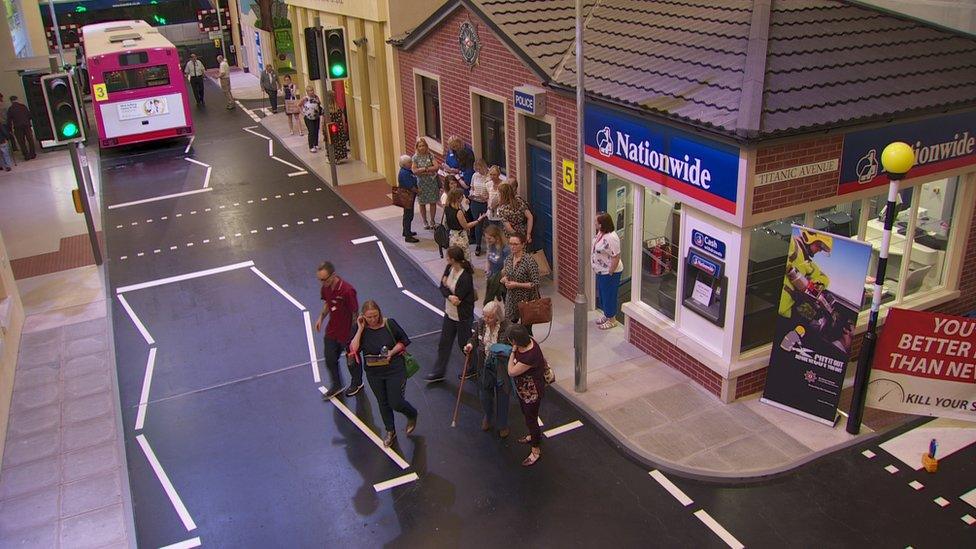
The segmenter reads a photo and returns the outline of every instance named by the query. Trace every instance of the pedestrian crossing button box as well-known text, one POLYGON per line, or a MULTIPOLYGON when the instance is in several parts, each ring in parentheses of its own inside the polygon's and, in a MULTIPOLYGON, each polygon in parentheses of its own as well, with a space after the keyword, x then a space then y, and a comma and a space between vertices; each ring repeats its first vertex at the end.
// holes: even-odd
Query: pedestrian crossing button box
POLYGON ((724 327, 727 283, 727 278, 724 274, 725 266, 723 262, 707 254, 693 250, 689 250, 685 261, 684 284, 682 295, 684 306, 720 327, 724 327))

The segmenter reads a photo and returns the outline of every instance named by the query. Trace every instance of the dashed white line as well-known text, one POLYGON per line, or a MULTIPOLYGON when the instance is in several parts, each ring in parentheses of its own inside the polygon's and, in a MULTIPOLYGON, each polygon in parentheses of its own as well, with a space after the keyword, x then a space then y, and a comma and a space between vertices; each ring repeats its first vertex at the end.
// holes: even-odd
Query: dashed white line
POLYGON ((314 218, 313 217, 312 222, 318 222, 319 220, 319 218, 314 218))
POLYGON ((282 228, 288 228, 290 225, 286 223, 281 225, 282 228))
POLYGON ((161 253, 161 249, 154 249, 153 253, 156 254, 161 253))
POLYGON ((692 504, 693 500, 686 495, 683 491, 666 478, 664 474, 657 470, 652 470, 648 474, 656 481, 680 503, 686 507, 692 504))
POLYGON ((863 450, 862 455, 869 459, 873 459, 876 455, 875 453, 870 450, 863 450))
POLYGON ((235 237, 241 237, 242 235, 243 234, 239 232, 234 234, 235 237))
POLYGON ((320 191, 324 190, 320 187, 315 188, 316 191, 320 191))
POLYGON ((205 239, 201 242, 204 244, 209 243, 210 241, 209 239, 205 239))
POLYGON ((204 209, 205 212, 209 212, 213 210, 212 209, 208 207, 204 209))
POLYGON ((135 426, 135 430, 139 431, 143 429, 148 406, 149 397, 157 349, 155 346, 151 346, 149 351, 142 389, 139 402, 135 426))
POLYGON ((299 225, 303 225, 304 223, 304 221, 300 220, 295 224, 299 225))
POLYGON ((294 192, 290 192, 289 194, 288 192, 288 196, 295 196, 295 193, 294 192))
POLYGON ((140 333, 144 338, 148 345, 154 345, 155 341, 145 326, 138 317, 130 305, 122 294, 126 289, 128 287, 118 288, 117 290, 119 301, 137 328, 140 333))
POLYGON ((543 433, 547 438, 551 438, 566 432, 579 428, 583 426, 582 422, 580 420, 576 420, 569 423, 546 431, 543 433))
POLYGON ((947 506, 951 503, 943 497, 942 498, 941 496, 934 499, 933 502, 940 506, 941 507, 945 507, 947 506))
POLYGON ((350 214, 347 212, 343 212, 341 215, 344 217, 348 216, 350 214))
POLYGON ((195 215, 197 212, 196 210, 192 210, 190 213, 191 215, 195 215))
POLYGON ((234 205, 233 206, 237 207, 238 205, 239 207, 240 203, 236 202, 232 204, 234 205))
POLYGON ((275 195, 274 198, 278 199, 282 198, 282 195, 278 194, 279 195, 275 195))
POLYGON ((144 252, 138 252, 137 255, 137 257, 141 257, 145 255, 144 252))
POLYGON ((307 190, 302 190, 302 192, 301 190, 302 194, 307 194, 310 192, 307 190))
POLYGON ((186 244, 187 247, 191 247, 195 244, 193 242, 189 242, 187 243, 186 244))
POLYGON ((130 226, 137 226, 138 224, 138 222, 131 222, 130 226))
POLYGON ((170 246, 169 250, 170 248, 171 252, 173 250, 175 250, 179 247, 174 245, 175 246, 170 246))
POLYGON ((159 462, 144 434, 139 434, 136 438, 159 481, 188 532, 196 529, 196 525, 172 483, 159 462))
POLYGON ((739 541, 704 510, 698 510, 693 514, 700 520, 710 529, 716 534, 730 547, 734 549, 743 549, 744 545, 739 541))
POLYGON ((925 486, 923 484, 917 481, 913 480, 912 482, 908 483, 910 487, 917 491, 917 490, 921 490, 925 486))
POLYGON ((119 224, 121 225, 117 225, 116 228, 119 229, 123 228, 123 225, 119 224))
POLYGON ((224 235, 217 237, 219 238, 217 239, 222 241, 226 239, 226 236, 222 236, 224 235))
POLYGON ((891 474, 896 474, 899 470, 896 466, 888 464, 884 469, 891 474))
POLYGON ((129 257, 126 255, 124 255, 120 257, 120 260, 125 260, 129 257))
POLYGON ((258 231, 256 229, 252 229, 251 231, 250 229, 250 234, 256 234, 258 231))
POLYGON ((274 229, 275 228, 268 226, 270 227, 266 227, 266 231, 273 231, 274 229))
POLYGON ((377 493, 383 491, 419 480, 419 476, 415 473, 409 473, 409 474, 394 478, 389 480, 374 484, 374 489, 377 493))
POLYGON ((961 520, 963 520, 966 524, 972 526, 970 525, 976 524, 976 518, 975 518, 968 514, 961 516, 961 520))

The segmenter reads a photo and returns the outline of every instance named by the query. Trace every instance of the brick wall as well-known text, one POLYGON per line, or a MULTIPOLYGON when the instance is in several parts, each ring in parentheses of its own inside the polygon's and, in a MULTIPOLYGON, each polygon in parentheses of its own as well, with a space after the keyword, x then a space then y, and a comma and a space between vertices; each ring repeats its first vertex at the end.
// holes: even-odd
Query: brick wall
POLYGON ((768 367, 766 367, 738 377, 735 383, 735 393, 734 398, 736 399, 762 391, 764 388, 768 367))
POLYGON ((627 337, 628 341, 643 351, 690 378, 721 399, 722 377, 677 347, 670 341, 662 337, 652 330, 635 321, 629 321, 627 337))
MULTIPOLYGON (((520 191, 526 197, 525 178, 518 174, 515 112, 512 100, 513 88, 523 85, 543 86, 537 76, 493 34, 490 28, 464 7, 457 11, 410 51, 398 51, 405 142, 410 149, 406 153, 411 154, 418 133, 414 68, 438 75, 440 79, 440 97, 444 138, 455 134, 472 144, 471 103, 471 86, 506 99, 506 155, 509 176, 519 177, 520 191), (481 40, 479 62, 473 67, 468 66, 461 57, 458 44, 459 25, 468 21, 473 22, 481 40)), ((556 266, 562 276, 557 278, 557 290, 563 296, 572 298, 576 290, 577 268, 576 238, 579 225, 576 204, 576 195, 562 190, 561 179, 552 182, 557 188, 553 216, 558 242, 554 251, 556 266)), ((576 111, 574 98, 548 90, 548 113, 557 119, 553 130, 555 154, 553 161, 559 175, 564 158, 575 159, 576 111)))
MULTIPOLYGON (((757 214, 795 205, 836 194, 839 178, 839 173, 835 171, 789 181, 785 181, 756 188, 753 199, 753 213, 757 214)), ((825 138, 821 138, 776 145, 758 150, 756 160, 756 173, 758 174, 811 163, 840 158, 843 145, 843 136, 839 135, 825 138)))

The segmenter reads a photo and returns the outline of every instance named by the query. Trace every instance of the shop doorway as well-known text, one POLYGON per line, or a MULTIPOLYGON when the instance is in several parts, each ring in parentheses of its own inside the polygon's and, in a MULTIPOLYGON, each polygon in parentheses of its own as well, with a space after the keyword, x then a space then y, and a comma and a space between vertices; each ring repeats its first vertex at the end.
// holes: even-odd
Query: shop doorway
POLYGON ((526 117, 525 122, 527 168, 527 196, 534 219, 532 235, 532 250, 543 249, 550 266, 553 266, 553 255, 552 178, 551 126, 543 121, 526 117))
MULTIPOLYGON (((628 181, 597 171, 597 210, 609 213, 614 222, 614 226, 621 243, 621 261, 624 266, 618 291, 618 303, 622 304, 630 301, 632 273, 632 247, 634 228, 634 207, 633 186, 628 181)), ((618 309, 617 320, 623 322, 623 313, 618 309)), ((592 237, 594 228, 587 229, 592 237)))

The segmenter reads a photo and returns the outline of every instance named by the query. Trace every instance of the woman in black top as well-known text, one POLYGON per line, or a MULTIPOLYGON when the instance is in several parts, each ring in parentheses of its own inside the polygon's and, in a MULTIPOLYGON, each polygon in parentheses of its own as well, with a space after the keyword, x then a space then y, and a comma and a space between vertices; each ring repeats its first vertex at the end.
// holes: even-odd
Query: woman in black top
POLYGON ((395 320, 384 318, 378 305, 372 300, 368 300, 362 305, 361 314, 357 319, 358 328, 349 348, 349 355, 365 366, 364 370, 370 386, 376 398, 387 433, 383 444, 388 447, 394 443, 396 439, 394 409, 407 417, 406 434, 411 435, 416 426, 418 411, 404 398, 407 375, 403 354, 410 341, 407 335, 395 320))
POLYGON ((529 434, 519 439, 520 443, 531 444, 531 451, 522 463, 523 466, 531 466, 541 458, 541 431, 538 421, 539 410, 546 386, 545 379, 546 360, 539 345, 529 334, 524 325, 511 325, 508 334, 509 342, 513 347, 508 366, 508 374, 512 377, 515 389, 525 420, 529 434))
POLYGON ((461 204, 464 199, 464 195, 461 189, 456 188, 449 191, 447 195, 447 203, 445 209, 445 224, 450 232, 449 242, 452 247, 456 246, 461 249, 464 255, 464 259, 469 260, 469 237, 468 230, 479 224, 488 216, 484 213, 473 221, 468 222, 461 204))
MULTIPOLYGON (((441 280, 440 289, 445 298, 445 312, 438 349, 438 357, 431 373, 424 377, 429 383, 444 381, 447 364, 450 358, 452 341, 456 339, 459 349, 463 349, 471 335, 474 312, 475 293, 473 283, 473 267, 465 257, 462 249, 452 245, 446 252, 447 264, 441 280)), ((470 368, 468 373, 469 377, 473 376, 475 369, 470 368)))

